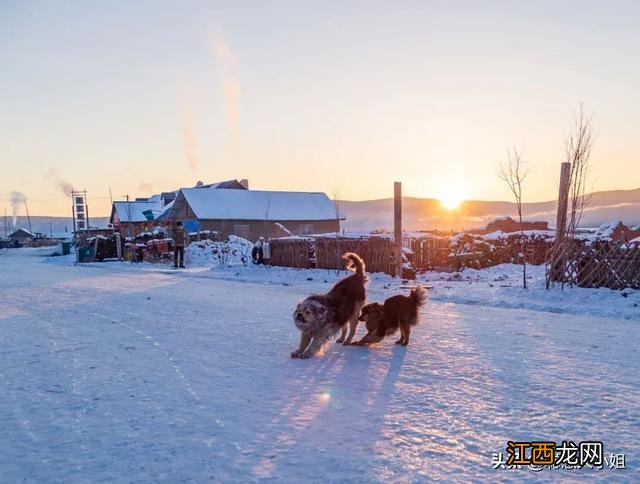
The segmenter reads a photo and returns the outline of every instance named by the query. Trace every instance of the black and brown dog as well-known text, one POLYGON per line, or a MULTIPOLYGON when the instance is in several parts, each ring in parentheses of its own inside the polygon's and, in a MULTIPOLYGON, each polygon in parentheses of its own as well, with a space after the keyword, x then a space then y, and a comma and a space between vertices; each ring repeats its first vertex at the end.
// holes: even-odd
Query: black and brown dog
POLYGON ((338 282, 327 294, 310 296, 298 304, 293 314, 294 322, 301 333, 299 348, 291 353, 291 358, 308 358, 316 354, 327 341, 342 329, 342 333, 337 342, 349 345, 354 337, 359 320, 359 315, 366 301, 365 287, 367 280, 365 272, 365 265, 362 259, 356 253, 346 253, 342 257, 347 260, 347 269, 355 269, 355 273, 338 282), (347 326, 349 326, 349 332, 347 336, 347 326))
POLYGON ((421 286, 416 286, 411 291, 409 296, 399 295, 393 296, 385 300, 384 304, 376 303, 367 304, 363 308, 359 320, 366 322, 367 334, 356 343, 360 345, 367 345, 376 343, 381 341, 387 336, 393 335, 400 328, 401 338, 395 343, 404 346, 408 346, 411 328, 418 323, 418 311, 420 307, 427 303, 428 293, 427 289, 421 286))

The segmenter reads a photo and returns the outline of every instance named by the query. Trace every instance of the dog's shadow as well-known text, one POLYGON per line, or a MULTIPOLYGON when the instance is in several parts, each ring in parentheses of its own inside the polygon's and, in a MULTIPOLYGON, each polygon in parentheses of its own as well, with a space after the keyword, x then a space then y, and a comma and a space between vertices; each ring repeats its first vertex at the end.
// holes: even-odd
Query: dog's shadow
POLYGON ((356 347, 354 351, 349 351, 348 359, 362 359, 361 353, 366 353, 366 365, 359 373, 357 365, 355 371, 349 371, 349 360, 343 369, 346 379, 361 378, 368 390, 367 394, 369 401, 365 409, 366 419, 378 421, 386 412, 389 402, 394 394, 395 387, 402 368, 408 348, 397 345, 391 348, 388 352, 384 346, 388 345, 388 340, 377 345, 356 347), (379 360, 389 360, 384 376, 381 382, 382 373, 378 367, 385 362, 379 360), (376 367, 376 371, 371 371, 372 366, 376 367))
MULTIPOLYGON (((389 350, 385 344, 370 346, 345 346, 332 344, 322 356, 307 361, 291 360, 292 365, 303 365, 303 375, 297 381, 297 391, 277 408, 271 420, 253 442, 254 450, 263 455, 272 455, 267 476, 273 476, 279 464, 277 456, 285 456, 296 447, 304 434, 315 434, 318 428, 331 428, 331 435, 336 432, 360 435, 362 449, 370 448, 380 440, 391 401, 394 397, 395 387, 402 368, 407 348, 395 346, 389 350), (367 432, 361 432, 365 427, 367 432)), ((260 465, 254 471, 260 472, 260 465)))

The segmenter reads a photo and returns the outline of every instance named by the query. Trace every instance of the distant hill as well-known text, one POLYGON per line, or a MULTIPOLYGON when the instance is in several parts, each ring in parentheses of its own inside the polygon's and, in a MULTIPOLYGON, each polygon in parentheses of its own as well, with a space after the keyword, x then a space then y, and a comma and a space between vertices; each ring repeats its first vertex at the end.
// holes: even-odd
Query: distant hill
MULTIPOLYGON (((448 229, 466 229, 484 227, 492 219, 504 216, 517 216, 515 203, 498 201, 465 201, 457 210, 448 210, 442 207, 438 200, 406 197, 403 201, 403 223, 405 230, 448 229)), ((583 215, 581 226, 588 227, 597 226, 612 220, 621 220, 628 225, 640 225, 640 189, 628 190, 604 191, 592 193, 589 205, 583 215)), ((360 231, 376 229, 393 229, 393 198, 367 201, 340 201, 340 208, 347 218, 343 227, 349 231, 360 231)), ((529 220, 547 220, 551 226, 555 225, 557 202, 553 201, 523 204, 523 214, 529 220)))
MULTIPOLYGON (((406 197, 403 201, 403 222, 405 230, 450 229, 466 229, 483 227, 494 218, 517 215, 515 204, 511 202, 495 201, 465 201, 458 209, 451 211, 443 208, 438 200, 406 197)), ((581 225, 585 227, 594 227, 613 220, 621 220, 630 226, 640 225, 640 189, 595 192, 591 196, 591 201, 583 216, 581 225)), ((340 210, 348 217, 343 226, 347 231, 367 231, 375 229, 393 229, 393 199, 386 199, 363 201, 340 201, 340 210)), ((51 228, 54 234, 72 230, 73 225, 70 217, 53 217, 31 216, 32 231, 50 234, 51 228)), ((553 201, 529 203, 523 205, 524 216, 530 220, 546 220, 554 227, 557 203, 553 201)), ((105 226, 108 222, 108 217, 95 217, 91 219, 91 226, 105 226)), ((16 227, 28 228, 27 217, 19 216, 16 227)), ((0 234, 4 237, 4 225, 0 223, 0 234)), ((12 222, 9 216, 9 231, 12 232, 12 222)))

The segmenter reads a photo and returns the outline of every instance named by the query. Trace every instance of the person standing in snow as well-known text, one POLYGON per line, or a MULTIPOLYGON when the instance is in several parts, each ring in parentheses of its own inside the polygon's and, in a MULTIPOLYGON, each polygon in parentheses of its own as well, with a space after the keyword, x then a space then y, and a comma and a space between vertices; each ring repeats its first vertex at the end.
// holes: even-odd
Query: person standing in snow
POLYGON ((266 264, 265 260, 270 259, 270 252, 269 243, 261 236, 258 241, 254 245, 252 252, 252 256, 254 263, 259 264, 266 264))
POLYGON ((174 244, 174 259, 173 268, 179 267, 184 268, 184 251, 187 235, 184 229, 181 221, 177 221, 174 226, 172 232, 172 237, 174 244))

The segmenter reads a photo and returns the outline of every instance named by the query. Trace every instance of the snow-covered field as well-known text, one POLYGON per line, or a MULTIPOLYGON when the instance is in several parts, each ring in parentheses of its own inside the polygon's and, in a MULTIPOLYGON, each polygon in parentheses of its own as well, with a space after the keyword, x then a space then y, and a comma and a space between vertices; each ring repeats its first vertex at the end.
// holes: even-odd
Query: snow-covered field
MULTIPOLYGON (((299 338, 290 317, 295 303, 309 293, 326 291, 343 273, 258 267, 193 267, 181 272, 147 264, 106 263, 74 266, 72 257, 44 257, 46 250, 19 249, 0 252, 0 482, 28 482, 281 481, 419 482, 440 479, 460 481, 549 480, 594 478, 601 481, 639 481, 640 410, 639 292, 631 291, 587 290, 544 291, 541 269, 533 269, 529 293, 520 291, 518 267, 502 266, 483 271, 464 271, 459 282, 441 274, 429 274, 422 282, 433 287, 430 300, 407 348, 397 347, 390 338, 378 347, 347 347, 331 344, 323 356, 309 360, 293 360, 288 356, 299 338), (626 470, 569 470, 491 469, 492 453, 505 452, 506 441, 565 440, 602 440, 606 453, 626 453, 626 470)), ((373 274, 368 299, 379 300, 406 289, 389 277, 373 274)))

